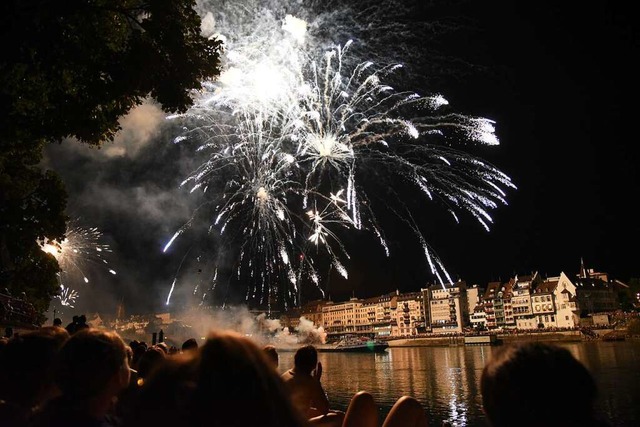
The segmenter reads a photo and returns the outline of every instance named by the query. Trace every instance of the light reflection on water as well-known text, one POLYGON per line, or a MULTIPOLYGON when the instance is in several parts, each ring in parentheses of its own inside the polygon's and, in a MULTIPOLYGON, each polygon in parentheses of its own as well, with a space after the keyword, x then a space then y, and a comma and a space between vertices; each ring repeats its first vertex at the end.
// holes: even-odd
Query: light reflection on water
MULTIPOLYGON (((351 397, 358 391, 365 390, 372 394, 380 406, 380 420, 384 418, 397 398, 403 395, 410 395, 417 398, 427 410, 430 426, 441 426, 443 421, 449 421, 452 426, 482 427, 487 425, 482 413, 479 381, 482 369, 491 356, 493 348, 481 346, 476 347, 452 346, 439 347, 389 348, 386 353, 376 354, 320 353, 323 370, 322 382, 334 408, 345 410, 351 397)), ((640 341, 596 342, 566 343, 560 345, 566 348, 592 372, 598 384, 600 395, 599 405, 613 426, 640 426, 640 365, 640 341)), ((280 354, 280 370, 284 371, 293 365, 293 353, 286 352, 280 354)), ((562 386, 570 390, 570 385, 561 385, 554 379, 549 386, 562 386)))

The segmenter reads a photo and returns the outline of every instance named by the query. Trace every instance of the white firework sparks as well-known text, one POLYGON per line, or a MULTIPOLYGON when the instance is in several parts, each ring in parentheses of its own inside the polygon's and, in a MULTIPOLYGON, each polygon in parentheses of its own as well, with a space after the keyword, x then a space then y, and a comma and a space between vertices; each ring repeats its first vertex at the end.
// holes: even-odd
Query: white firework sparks
POLYGON ((89 271, 97 268, 105 271, 113 275, 117 274, 115 270, 110 267, 107 258, 112 251, 109 245, 101 243, 102 233, 96 228, 87 228, 77 225, 77 219, 68 224, 63 242, 51 241, 41 242, 42 250, 54 256, 60 268, 58 279, 61 290, 57 296, 62 305, 72 307, 79 295, 72 287, 78 283, 88 284, 90 281, 88 275, 89 271))
POLYGON ((55 298, 59 299, 61 305, 65 307, 75 308, 75 304, 76 300, 79 295, 76 291, 70 288, 66 287, 61 282, 60 287, 60 292, 55 298))
MULTIPOLYGON (((505 202, 505 189, 515 187, 509 177, 488 163, 456 148, 457 144, 498 145, 493 120, 454 113, 441 93, 427 96, 395 89, 387 83, 403 67, 399 64, 379 65, 350 56, 351 41, 322 50, 329 43, 307 33, 309 27, 317 29, 325 19, 306 21, 269 2, 250 1, 242 7, 225 3, 213 6, 219 15, 206 14, 202 25, 225 42, 225 69, 217 82, 207 82, 205 90, 197 94, 194 107, 184 115, 172 118, 182 120, 188 132, 175 139, 193 138, 201 142, 200 150, 210 152, 210 158, 183 183, 205 191, 215 209, 213 225, 239 245, 237 276, 247 275, 251 283, 246 296, 269 304, 273 297, 294 300, 303 277, 318 285, 318 275, 312 257, 307 256, 309 247, 321 248, 341 275, 349 275, 341 260, 348 259, 349 255, 336 234, 336 229, 358 229, 372 231, 388 256, 389 246, 375 211, 376 198, 401 209, 388 208, 406 224, 422 248, 431 273, 443 284, 452 281, 443 264, 422 234, 397 187, 425 197, 427 201, 440 202, 458 221, 458 212, 469 212, 487 230, 492 220, 489 212, 505 202), (389 185, 384 196, 368 189, 367 176, 375 172, 378 189, 382 180, 389 185)), ((184 227, 171 238, 165 249, 184 231, 184 227)))

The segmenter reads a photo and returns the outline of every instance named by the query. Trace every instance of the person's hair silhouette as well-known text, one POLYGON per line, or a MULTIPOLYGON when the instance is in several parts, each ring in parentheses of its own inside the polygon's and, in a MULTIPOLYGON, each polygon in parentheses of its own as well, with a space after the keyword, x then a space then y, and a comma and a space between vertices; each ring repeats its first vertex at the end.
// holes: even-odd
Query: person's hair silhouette
POLYGON ((596 385, 589 371, 566 349, 538 342, 508 345, 498 350, 483 369, 480 384, 484 411, 492 427, 515 426, 556 426, 571 427, 600 426, 605 425, 596 418, 595 403, 597 392, 596 385))

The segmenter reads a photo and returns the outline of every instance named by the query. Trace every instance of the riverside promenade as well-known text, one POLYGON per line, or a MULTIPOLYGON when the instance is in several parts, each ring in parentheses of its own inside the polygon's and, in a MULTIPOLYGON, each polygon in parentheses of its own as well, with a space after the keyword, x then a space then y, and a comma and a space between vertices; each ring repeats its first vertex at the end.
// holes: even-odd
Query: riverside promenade
MULTIPOLYGON (((594 336, 588 336, 579 330, 559 331, 543 331, 496 334, 500 344, 515 342, 531 341, 550 342, 579 342, 597 339, 602 336, 612 331, 612 329, 599 329, 594 331, 594 336)), ((390 347, 418 347, 441 346, 450 346, 465 345, 464 340, 464 335, 437 335, 432 336, 423 336, 406 338, 386 339, 390 347)))

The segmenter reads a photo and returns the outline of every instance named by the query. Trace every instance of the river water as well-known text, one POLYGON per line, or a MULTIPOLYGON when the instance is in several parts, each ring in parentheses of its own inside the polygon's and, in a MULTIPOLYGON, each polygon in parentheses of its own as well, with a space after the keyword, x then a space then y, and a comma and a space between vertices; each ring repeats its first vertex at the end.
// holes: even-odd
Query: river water
MULTIPOLYGON (((441 426, 443 421, 448 421, 454 426, 486 427, 487 423, 482 413, 479 382, 481 373, 486 361, 490 358, 493 348, 484 346, 452 346, 448 347, 418 347, 390 348, 383 354, 333 353, 320 353, 319 358, 323 365, 322 382, 333 408, 345 410, 351 397, 359 390, 365 390, 372 394, 380 406, 380 419, 384 418, 397 398, 403 395, 410 395, 418 399, 427 411, 430 426, 441 426)), ((640 341, 608 342, 592 341, 557 344, 566 348, 591 371, 599 387, 599 409, 613 426, 640 426, 640 341)), ((280 355, 280 370, 284 371, 293 365, 293 353, 283 351, 280 355)), ((551 383, 550 388, 563 385, 551 383)))

